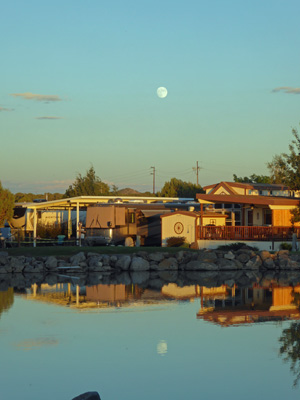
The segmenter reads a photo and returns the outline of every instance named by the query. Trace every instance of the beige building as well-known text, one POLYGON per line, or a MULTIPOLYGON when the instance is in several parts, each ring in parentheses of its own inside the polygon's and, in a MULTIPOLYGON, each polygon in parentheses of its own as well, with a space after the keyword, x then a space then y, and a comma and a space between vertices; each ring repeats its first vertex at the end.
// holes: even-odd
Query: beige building
POLYGON ((161 216, 162 247, 167 246, 167 239, 171 237, 185 237, 186 242, 190 244, 197 241, 199 234, 199 229, 200 225, 205 226, 224 226, 227 216, 223 214, 215 212, 204 212, 201 216, 201 213, 192 211, 178 211, 170 213, 161 216))

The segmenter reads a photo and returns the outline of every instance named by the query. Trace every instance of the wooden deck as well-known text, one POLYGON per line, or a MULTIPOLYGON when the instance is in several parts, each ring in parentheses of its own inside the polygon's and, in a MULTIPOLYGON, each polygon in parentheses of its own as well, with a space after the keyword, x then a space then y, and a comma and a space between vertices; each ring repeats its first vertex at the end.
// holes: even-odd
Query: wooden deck
POLYGON ((240 241, 244 240, 251 241, 291 241, 292 239, 293 232, 297 233, 297 238, 300 238, 300 227, 296 227, 292 228, 291 226, 281 227, 247 226, 199 226, 197 233, 197 239, 206 240, 227 240, 240 241))

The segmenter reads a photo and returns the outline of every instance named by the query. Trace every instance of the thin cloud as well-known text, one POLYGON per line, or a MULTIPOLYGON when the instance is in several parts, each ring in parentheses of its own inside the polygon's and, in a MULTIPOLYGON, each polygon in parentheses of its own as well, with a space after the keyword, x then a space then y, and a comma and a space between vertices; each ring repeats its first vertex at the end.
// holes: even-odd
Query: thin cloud
POLYGON ((41 120, 57 120, 62 119, 62 117, 50 116, 40 116, 42 117, 37 117, 34 119, 41 120))
POLYGON ((271 91, 275 93, 277 92, 280 92, 281 91, 288 94, 300 94, 300 88, 286 87, 277 87, 279 88, 275 88, 271 91))
POLYGON ((11 96, 16 97, 21 97, 26 100, 32 100, 46 102, 50 102, 61 101, 61 99, 59 96, 55 95, 47 95, 35 94, 28 92, 24 92, 26 93, 16 93, 10 94, 11 96))
POLYGON ((5 111, 7 112, 14 111, 14 109, 12 109, 0 107, 0 112, 5 111))

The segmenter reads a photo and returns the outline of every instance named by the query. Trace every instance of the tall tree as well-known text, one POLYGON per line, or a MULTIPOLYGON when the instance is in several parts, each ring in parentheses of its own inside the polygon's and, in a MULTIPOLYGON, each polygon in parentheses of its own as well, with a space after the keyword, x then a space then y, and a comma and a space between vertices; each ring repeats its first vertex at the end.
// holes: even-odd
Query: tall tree
POLYGON ((5 220, 9 221, 13 216, 14 200, 14 195, 7 189, 3 189, 2 185, 0 180, 0 227, 4 225, 5 220))
POLYGON ((102 182, 100 178, 96 175, 95 170, 92 165, 89 170, 86 171, 86 175, 82 176, 79 172, 73 184, 69 186, 65 193, 65 197, 69 197, 84 196, 88 195, 92 196, 109 195, 110 192, 109 187, 106 183, 102 182))
POLYGON ((238 177, 235 173, 233 176, 234 182, 247 183, 257 183, 268 184, 272 183, 272 181, 270 177, 265 175, 259 175, 253 174, 248 177, 238 177))
POLYGON ((285 184, 290 187, 291 190, 300 190, 300 138, 297 129, 293 127, 292 134, 294 138, 289 146, 289 153, 283 153, 279 155, 275 155, 270 163, 266 163, 269 170, 271 175, 272 181, 278 183, 285 184))
POLYGON ((203 188, 199 185, 194 184, 190 182, 186 182, 176 178, 173 178, 169 181, 165 182, 165 183, 161 191, 157 193, 158 196, 163 197, 188 197, 195 198, 197 193, 203 193, 203 188))

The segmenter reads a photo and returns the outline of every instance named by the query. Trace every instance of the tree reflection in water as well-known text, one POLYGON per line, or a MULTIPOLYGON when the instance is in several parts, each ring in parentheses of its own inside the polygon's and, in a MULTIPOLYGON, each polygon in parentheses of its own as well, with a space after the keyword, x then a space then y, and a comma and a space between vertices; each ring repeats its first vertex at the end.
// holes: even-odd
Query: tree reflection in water
POLYGON ((1 292, 0 290, 0 318, 2 313, 2 312, 7 310, 13 305, 14 299, 14 293, 13 288, 9 288, 7 291, 1 292))
MULTIPOLYGON (((279 352, 285 362, 290 362, 290 369, 295 377, 294 383, 294 387, 298 386, 300 379, 300 322, 292 322, 289 328, 283 330, 282 335, 279 340, 281 346, 279 352)), ((300 310, 300 293, 293 292, 292 294, 293 298, 293 302, 300 310)))

